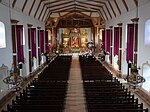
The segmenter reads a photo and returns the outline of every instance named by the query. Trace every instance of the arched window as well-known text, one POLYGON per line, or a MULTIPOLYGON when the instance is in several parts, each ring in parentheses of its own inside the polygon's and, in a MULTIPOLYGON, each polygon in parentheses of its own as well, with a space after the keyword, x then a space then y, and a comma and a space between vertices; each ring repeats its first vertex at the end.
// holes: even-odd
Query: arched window
POLYGON ((5 31, 5 27, 4 23, 0 21, 0 48, 5 48, 6 46, 6 42, 5 31))
POLYGON ((148 19, 145 23, 145 33, 144 44, 146 45, 150 45, 150 19, 148 19))

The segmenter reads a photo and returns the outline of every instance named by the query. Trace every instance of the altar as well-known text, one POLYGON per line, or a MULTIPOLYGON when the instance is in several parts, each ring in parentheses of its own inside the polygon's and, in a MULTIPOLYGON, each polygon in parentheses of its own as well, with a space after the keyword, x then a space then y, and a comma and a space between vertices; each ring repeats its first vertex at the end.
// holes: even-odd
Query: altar
POLYGON ((62 34, 62 41, 63 49, 63 53, 76 53, 85 52, 87 48, 86 43, 87 45, 87 33, 82 31, 81 33, 80 29, 73 28, 75 29, 70 29, 69 32, 62 34))

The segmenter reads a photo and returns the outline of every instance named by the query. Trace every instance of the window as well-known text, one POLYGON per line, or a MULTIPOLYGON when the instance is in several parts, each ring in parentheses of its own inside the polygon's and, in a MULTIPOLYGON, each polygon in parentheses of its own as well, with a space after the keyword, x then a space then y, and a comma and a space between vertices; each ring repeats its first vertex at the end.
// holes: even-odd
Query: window
POLYGON ((25 30, 23 26, 23 45, 25 45, 25 30))
POLYGON ((5 32, 5 27, 4 23, 0 22, 0 48, 5 48, 6 47, 6 43, 5 32))
POLYGON ((146 21, 145 24, 145 33, 144 44, 146 45, 150 45, 150 19, 146 21))

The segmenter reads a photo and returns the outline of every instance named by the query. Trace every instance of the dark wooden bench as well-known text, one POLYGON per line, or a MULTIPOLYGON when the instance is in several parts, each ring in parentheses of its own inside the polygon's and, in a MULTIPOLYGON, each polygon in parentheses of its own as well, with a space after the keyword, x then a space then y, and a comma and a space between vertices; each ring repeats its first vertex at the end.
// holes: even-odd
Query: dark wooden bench
POLYGON ((148 109, 116 109, 112 108, 110 109, 89 109, 86 111, 91 112, 148 112, 148 109))
POLYGON ((12 111, 19 110, 28 110, 26 111, 31 110, 42 110, 40 111, 49 110, 61 110, 59 109, 63 110, 65 108, 61 105, 9 105, 7 106, 8 110, 12 111))

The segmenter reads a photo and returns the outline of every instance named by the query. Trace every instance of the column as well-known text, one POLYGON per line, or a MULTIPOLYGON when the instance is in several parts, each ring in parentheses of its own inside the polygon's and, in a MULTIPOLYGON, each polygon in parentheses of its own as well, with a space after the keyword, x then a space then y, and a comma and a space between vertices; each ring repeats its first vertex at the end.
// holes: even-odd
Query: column
POLYGON ((41 27, 37 27, 38 31, 38 65, 42 64, 41 63, 41 54, 40 41, 40 31, 41 27))
POLYGON ((121 64, 122 58, 122 23, 119 23, 117 24, 119 28, 119 54, 118 58, 119 62, 119 69, 121 72, 121 66, 122 62, 121 64))
POLYGON ((30 24, 28 24, 28 44, 29 58, 29 73, 33 72, 32 71, 32 56, 31 47, 32 49, 31 44, 31 31, 32 25, 30 24))
POLYGON ((137 64, 137 60, 138 52, 138 24, 139 18, 134 18, 130 20, 134 23, 134 47, 133 45, 134 49, 134 53, 133 60, 134 64, 138 65, 137 64))
POLYGON ((112 55, 113 57, 112 53, 113 49, 112 40, 112 30, 113 26, 108 27, 110 28, 110 58, 109 56, 110 60, 110 64, 112 64, 112 55))

